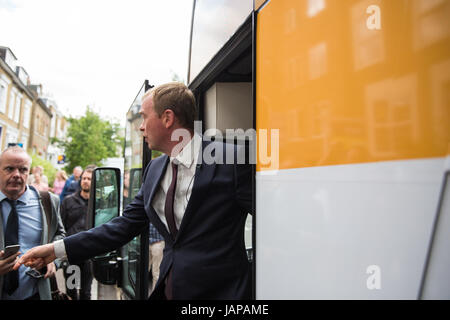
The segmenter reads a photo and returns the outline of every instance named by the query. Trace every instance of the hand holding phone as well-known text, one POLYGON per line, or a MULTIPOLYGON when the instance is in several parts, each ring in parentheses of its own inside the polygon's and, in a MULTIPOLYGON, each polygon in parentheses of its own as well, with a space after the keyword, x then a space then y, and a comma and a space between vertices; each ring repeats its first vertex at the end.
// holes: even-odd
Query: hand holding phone
POLYGON ((7 247, 3 250, 0 251, 0 276, 10 272, 15 264, 19 254, 20 254, 18 245, 14 246, 11 246, 7 247))

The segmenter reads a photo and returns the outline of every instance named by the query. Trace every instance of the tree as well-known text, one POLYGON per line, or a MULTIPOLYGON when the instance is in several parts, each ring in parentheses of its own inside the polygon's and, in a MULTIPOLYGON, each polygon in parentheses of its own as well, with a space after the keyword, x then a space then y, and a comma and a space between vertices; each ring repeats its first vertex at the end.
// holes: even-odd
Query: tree
MULTIPOLYGON (((39 156, 33 153, 31 156, 32 160, 31 168, 35 167, 39 165, 43 167, 43 172, 47 177, 49 186, 53 186, 53 184, 57 170, 58 169, 54 168, 52 164, 48 161, 39 157, 39 156)), ((31 171, 30 174, 31 176, 31 171)))
POLYGON ((99 165, 102 160, 111 157, 116 157, 118 154, 118 146, 121 146, 123 142, 123 137, 119 136, 120 124, 101 119, 100 116, 88 107, 84 116, 78 119, 70 117, 68 120, 70 124, 66 140, 62 141, 55 141, 65 149, 66 160, 68 163, 65 168, 67 172, 71 173, 75 166, 82 166, 83 168, 90 164, 94 164, 99 165))

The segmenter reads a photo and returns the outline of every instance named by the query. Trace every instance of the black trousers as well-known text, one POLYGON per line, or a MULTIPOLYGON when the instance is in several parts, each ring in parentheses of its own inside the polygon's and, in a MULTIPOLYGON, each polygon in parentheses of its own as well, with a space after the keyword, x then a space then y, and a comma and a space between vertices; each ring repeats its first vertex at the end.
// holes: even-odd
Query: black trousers
MULTIPOLYGON (((68 267, 64 269, 64 273, 66 289, 66 293, 74 300, 91 300, 91 290, 92 282, 93 278, 91 270, 91 264, 89 260, 84 262, 76 265, 80 268, 80 273, 81 277, 80 282, 80 290, 78 295, 78 289, 68 289, 68 279, 74 276, 74 272, 73 269, 71 274, 67 272, 68 267)), ((72 279, 69 283, 73 283, 72 279)))

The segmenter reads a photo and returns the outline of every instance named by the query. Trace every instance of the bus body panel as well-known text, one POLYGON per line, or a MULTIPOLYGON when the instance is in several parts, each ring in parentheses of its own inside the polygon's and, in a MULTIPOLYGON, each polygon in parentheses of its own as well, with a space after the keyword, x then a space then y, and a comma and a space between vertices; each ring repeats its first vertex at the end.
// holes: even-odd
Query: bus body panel
MULTIPOLYGON (((351 0, 336 1, 318 0, 270 0, 258 11, 256 31, 256 130, 268 130, 268 146, 265 151, 279 154, 271 159, 277 163, 258 163, 256 181, 256 299, 418 299, 445 172, 449 170, 450 114, 450 0, 429 1, 351 0), (272 137, 270 131, 278 131, 278 145, 272 137)), ((441 279, 448 282, 449 276, 444 274, 441 279)))
POLYGON ((417 299, 439 197, 445 159, 436 159, 395 161, 373 163, 281 170, 275 175, 269 175, 259 172, 256 178, 256 208, 257 212, 256 227, 256 299, 417 299))

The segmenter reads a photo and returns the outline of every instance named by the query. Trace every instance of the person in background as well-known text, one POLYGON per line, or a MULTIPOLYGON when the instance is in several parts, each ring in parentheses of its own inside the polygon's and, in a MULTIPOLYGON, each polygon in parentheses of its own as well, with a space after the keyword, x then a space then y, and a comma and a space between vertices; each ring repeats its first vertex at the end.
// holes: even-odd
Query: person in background
POLYGON ((42 177, 41 180, 48 185, 48 178, 44 173, 44 168, 41 166, 39 165, 32 168, 31 173, 28 178, 28 182, 26 182, 30 185, 34 183, 35 175, 35 174, 39 173, 41 176, 42 177))
POLYGON ((50 191, 58 195, 60 195, 68 178, 66 172, 63 170, 61 170, 56 173, 55 179, 53 184, 53 188, 49 188, 50 191))
POLYGON ((62 191, 60 195, 60 198, 61 204, 64 199, 67 196, 79 190, 80 187, 79 182, 81 174, 83 170, 81 166, 76 166, 73 170, 73 174, 67 180, 62 191))
MULTIPOLYGON (((130 173, 129 171, 125 171, 124 173, 123 188, 123 196, 126 200, 127 199, 130 197, 129 188, 130 177, 130 173)), ((128 203, 124 204, 124 209, 128 203)))
MULTIPOLYGON (((87 230, 86 225, 86 221, 90 192, 92 173, 96 166, 88 166, 81 174, 80 182, 81 188, 73 194, 69 195, 63 200, 60 211, 63 224, 67 232, 67 235, 72 235, 87 230)), ((69 289, 67 286, 67 281, 71 274, 67 272, 67 266, 64 270, 64 274, 66 281, 66 293, 74 300, 91 300, 91 287, 93 278, 90 266, 90 261, 87 260, 76 264, 80 269, 81 279, 80 283, 81 287, 79 296, 77 293, 76 289, 69 289)))
POLYGON ((47 191, 49 190, 48 183, 45 183, 41 174, 41 171, 37 171, 33 174, 34 178, 34 182, 31 185, 37 189, 39 191, 47 191))
POLYGON ((155 287, 159 277, 160 270, 160 266, 163 256, 163 252, 165 244, 164 239, 151 222, 149 225, 149 270, 151 270, 152 276, 152 284, 151 291, 153 291, 155 287))

